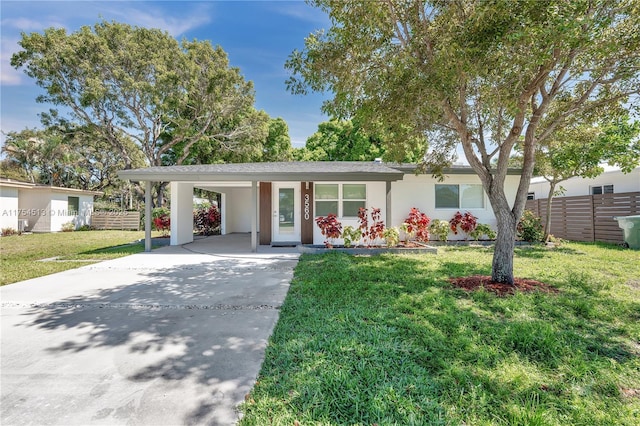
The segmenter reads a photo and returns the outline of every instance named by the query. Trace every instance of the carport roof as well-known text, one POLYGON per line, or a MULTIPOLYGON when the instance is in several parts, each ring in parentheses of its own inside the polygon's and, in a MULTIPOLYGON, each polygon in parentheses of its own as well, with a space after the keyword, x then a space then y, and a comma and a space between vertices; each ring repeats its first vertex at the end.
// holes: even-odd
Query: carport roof
POLYGON ((403 179, 404 172, 395 168, 376 162, 271 162, 195 165, 169 166, 160 166, 120 171, 119 178, 135 181, 177 181, 194 182, 217 181, 350 181, 394 181, 403 179))

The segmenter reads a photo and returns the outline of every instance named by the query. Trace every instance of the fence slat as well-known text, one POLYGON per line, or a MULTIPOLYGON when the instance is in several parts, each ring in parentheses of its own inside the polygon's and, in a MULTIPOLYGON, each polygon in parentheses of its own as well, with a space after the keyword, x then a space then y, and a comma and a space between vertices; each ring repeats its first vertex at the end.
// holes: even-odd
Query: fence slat
MULTIPOLYGON (((614 217, 636 215, 640 214, 640 192, 620 193, 565 197, 558 197, 553 199, 551 209, 551 226, 550 233, 559 238, 576 241, 598 241, 614 243, 624 243, 623 233, 614 217)), ((527 200, 525 208, 531 210, 539 216, 544 217, 548 201, 547 199, 527 200)))
POLYGON ((96 229, 104 230, 108 229, 113 230, 140 230, 140 212, 132 211, 93 211, 91 218, 91 226, 96 229))

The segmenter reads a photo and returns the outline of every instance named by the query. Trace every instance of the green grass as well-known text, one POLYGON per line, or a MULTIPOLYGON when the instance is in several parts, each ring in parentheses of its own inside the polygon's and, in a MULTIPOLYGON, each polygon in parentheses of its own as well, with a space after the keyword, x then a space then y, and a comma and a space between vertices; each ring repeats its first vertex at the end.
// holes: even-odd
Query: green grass
POLYGON ((143 251, 145 243, 130 244, 135 241, 144 238, 144 231, 84 231, 74 232, 17 235, 0 238, 0 286, 53 273, 75 268, 95 262, 116 258, 143 251), (44 262, 40 260, 54 257, 58 260, 44 262))
POLYGON ((501 297, 485 291, 470 293, 452 288, 446 281, 450 277, 490 273, 492 248, 441 248, 439 255, 354 257, 338 253, 302 256, 270 342, 258 381, 243 407, 242 425, 374 425, 640 425, 640 398, 626 396, 640 385, 640 252, 607 245, 568 243, 554 250, 538 247, 517 249, 515 260, 516 276, 537 279, 558 288, 559 294, 532 293, 501 297))

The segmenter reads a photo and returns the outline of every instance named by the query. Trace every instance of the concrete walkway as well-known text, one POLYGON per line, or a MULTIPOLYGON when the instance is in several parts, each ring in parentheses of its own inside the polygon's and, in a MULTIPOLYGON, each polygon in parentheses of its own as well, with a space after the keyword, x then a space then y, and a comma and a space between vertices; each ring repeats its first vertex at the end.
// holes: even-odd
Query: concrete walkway
POLYGON ((192 424, 227 425, 236 423, 239 418, 237 408, 253 385, 263 360, 265 347, 278 317, 298 256, 295 249, 260 247, 258 253, 250 253, 250 236, 245 233, 197 240, 182 247, 168 247, 5 286, 0 288, 1 326, 0 403, 1 425, 183 425, 192 424))

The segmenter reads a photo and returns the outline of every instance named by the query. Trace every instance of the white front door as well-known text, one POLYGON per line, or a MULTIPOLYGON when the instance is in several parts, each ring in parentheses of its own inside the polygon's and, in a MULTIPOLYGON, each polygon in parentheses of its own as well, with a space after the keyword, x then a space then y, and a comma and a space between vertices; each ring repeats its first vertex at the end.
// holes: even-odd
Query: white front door
POLYGON ((272 241, 277 242, 297 242, 301 240, 300 223, 300 183, 281 183, 283 184, 273 183, 273 198, 272 202, 273 212, 272 241))

